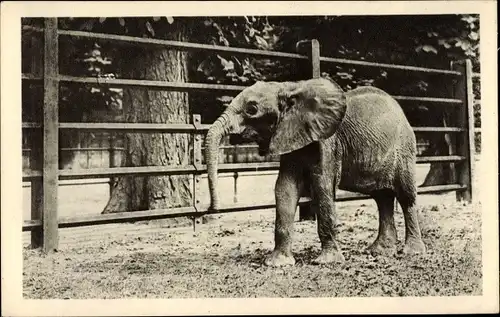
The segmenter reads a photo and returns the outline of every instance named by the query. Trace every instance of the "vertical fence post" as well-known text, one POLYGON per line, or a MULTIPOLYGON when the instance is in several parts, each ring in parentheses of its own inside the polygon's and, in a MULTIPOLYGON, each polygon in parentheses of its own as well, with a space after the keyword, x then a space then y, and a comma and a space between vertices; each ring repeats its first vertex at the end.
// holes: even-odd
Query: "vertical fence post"
MULTIPOLYGON (((197 170, 193 176, 193 205, 198 212, 201 201, 201 176, 198 171, 201 169, 202 161, 202 135, 198 132, 201 127, 201 115, 197 114, 192 115, 193 124, 197 130, 194 135, 193 152, 193 163, 196 169, 197 170)), ((193 219, 193 224, 194 224, 196 219, 193 219)))
POLYGON ((58 157, 59 146, 58 142, 59 134, 58 127, 59 123, 58 102, 59 87, 58 78, 58 31, 57 33, 58 23, 57 18, 46 18, 44 32, 45 39, 44 46, 44 96, 43 119, 43 208, 43 215, 42 219, 43 231, 43 245, 42 250, 46 253, 57 249, 58 245, 58 174, 59 166, 58 157))
MULTIPOLYGON (((43 170, 43 147, 42 128, 33 130, 27 130, 31 150, 30 155, 30 161, 29 165, 31 170, 43 170)), ((43 77, 43 41, 41 35, 35 33, 31 35, 29 52, 31 56, 30 63, 31 68, 30 71, 32 75, 43 77)), ((43 217, 43 187, 42 178, 34 178, 31 182, 31 219, 41 221, 43 217)), ((30 96, 31 105, 30 109, 35 116, 31 120, 39 122, 41 115, 38 101, 40 97, 39 90, 31 87, 33 92, 30 96)), ((41 227, 31 230, 31 248, 40 248, 43 244, 43 231, 41 227)))
POLYGON ((320 45, 318 40, 314 39, 311 42, 310 55, 309 57, 311 65, 311 77, 314 78, 318 78, 321 76, 320 69, 320 45))
MULTIPOLYGON (((36 178, 31 181, 31 220, 43 220, 43 184, 41 178, 36 178)), ((42 170, 42 147, 43 149, 42 140, 42 129, 38 130, 35 130, 31 141, 30 170, 42 170)), ((43 246, 43 236, 44 238, 42 227, 31 230, 31 248, 37 248, 43 246)))
MULTIPOLYGON (((318 78, 321 76, 320 65, 320 45, 318 40, 314 39, 308 42, 309 46, 308 50, 309 64, 309 76, 312 78, 318 78)), ((315 220, 316 218, 315 212, 312 207, 312 204, 308 203, 308 204, 299 206, 299 221, 308 220, 315 220)), ((305 195, 311 195, 310 184, 306 184, 305 188, 305 195)), ((297 49, 301 49, 298 46, 297 49)))
POLYGON ((474 143, 474 125, 473 102, 474 101, 472 81, 472 62, 468 60, 452 63, 451 67, 454 70, 460 71, 462 74, 458 79, 454 86, 453 93, 453 97, 463 101, 462 107, 458 108, 457 120, 458 126, 466 129, 457 139, 457 149, 458 155, 465 157, 465 160, 456 164, 457 168, 457 179, 460 184, 468 187, 465 190, 457 191, 456 196, 458 201, 462 201, 473 202, 473 196, 474 166, 474 156, 475 152, 474 143))

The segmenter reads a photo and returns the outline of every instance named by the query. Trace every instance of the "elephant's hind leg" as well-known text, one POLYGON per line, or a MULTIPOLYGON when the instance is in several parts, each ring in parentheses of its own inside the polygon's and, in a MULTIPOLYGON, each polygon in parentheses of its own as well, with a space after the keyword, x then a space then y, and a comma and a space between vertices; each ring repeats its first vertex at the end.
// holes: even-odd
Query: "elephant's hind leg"
POLYGON ((402 207, 405 223, 405 245, 403 249, 403 253, 408 254, 426 253, 426 248, 422 240, 421 233, 416 205, 416 197, 417 195, 415 186, 408 186, 408 183, 403 183, 407 186, 401 186, 401 190, 397 194, 397 199, 402 207))
POLYGON ((376 202, 378 208, 379 220, 379 226, 378 235, 376 239, 368 249, 369 252, 373 255, 390 255, 395 254, 397 242, 397 233, 394 218, 394 213, 395 193, 391 190, 383 190, 372 193, 372 196, 376 202))

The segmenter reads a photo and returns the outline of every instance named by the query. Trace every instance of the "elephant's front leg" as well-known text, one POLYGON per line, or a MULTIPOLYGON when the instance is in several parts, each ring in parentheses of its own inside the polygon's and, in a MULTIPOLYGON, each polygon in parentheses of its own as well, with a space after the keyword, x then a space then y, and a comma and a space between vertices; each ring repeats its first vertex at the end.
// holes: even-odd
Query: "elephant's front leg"
POLYGON ((280 169, 275 188, 276 209, 275 230, 275 247, 273 251, 265 260, 266 265, 276 267, 295 264, 295 260, 292 253, 292 239, 294 218, 303 184, 301 177, 302 175, 300 166, 286 159, 281 159, 280 169))
POLYGON ((318 233, 321 243, 321 254, 312 262, 316 264, 336 263, 343 262, 344 258, 341 252, 336 238, 337 232, 337 217, 334 198, 336 186, 336 168, 334 171, 318 166, 313 166, 312 173, 312 179, 313 199, 314 209, 317 210, 317 225, 318 233))

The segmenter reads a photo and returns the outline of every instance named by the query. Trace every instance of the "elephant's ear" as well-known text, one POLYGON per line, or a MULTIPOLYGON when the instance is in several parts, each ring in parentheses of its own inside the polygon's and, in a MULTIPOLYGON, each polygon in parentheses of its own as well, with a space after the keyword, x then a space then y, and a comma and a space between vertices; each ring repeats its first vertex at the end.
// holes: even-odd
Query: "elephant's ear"
POLYGON ((290 89, 283 89, 278 96, 280 113, 275 132, 270 141, 270 152, 274 155, 282 155, 300 149, 313 142, 328 138, 334 134, 344 117, 346 110, 346 98, 344 93, 338 85, 324 78, 318 78, 305 81, 299 83, 290 89))

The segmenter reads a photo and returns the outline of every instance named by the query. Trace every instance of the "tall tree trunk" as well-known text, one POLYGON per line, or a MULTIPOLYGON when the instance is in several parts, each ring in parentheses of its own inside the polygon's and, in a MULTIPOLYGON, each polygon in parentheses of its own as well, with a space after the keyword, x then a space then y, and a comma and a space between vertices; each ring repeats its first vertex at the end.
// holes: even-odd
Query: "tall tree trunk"
MULTIPOLYGON (((439 162, 430 164, 430 169, 424 181, 420 186, 429 186, 453 183, 457 181, 455 170, 455 163, 442 163, 439 162)), ((456 155, 456 147, 455 145, 456 139, 452 139, 451 134, 436 134, 429 137, 430 144, 430 148, 422 155, 427 156, 437 155, 435 156, 456 155)), ((438 126, 448 127, 452 121, 451 118, 451 114, 444 111, 442 113, 442 125, 436 124, 438 126)))
MULTIPOLYGON (((192 194, 189 174, 180 176, 168 176, 140 177, 130 176, 118 178, 112 190, 109 201, 102 213, 108 213, 188 206, 192 203, 192 194)), ((136 166, 181 166, 190 164, 190 138, 189 134, 167 133, 126 133, 125 138, 125 148, 124 165, 129 167, 136 166)), ((157 91, 138 88, 125 88, 123 101, 125 122, 142 123, 188 123, 190 114, 187 94, 182 92, 168 91, 157 91)), ((121 67, 123 77, 128 78, 162 81, 187 82, 187 53, 160 48, 127 48, 126 56, 121 67)), ((169 33, 169 38, 180 41, 185 40, 185 29, 181 26, 174 31, 169 33)))
MULTIPOLYGON (((431 163, 429 171, 425 178, 424 182, 419 186, 427 186, 440 185, 454 182, 455 177, 454 174, 454 163, 442 163, 438 162, 436 163, 431 163)), ((451 146, 449 141, 441 136, 434 136, 430 138, 430 146, 428 150, 423 153, 423 156, 433 156, 450 155, 450 153, 446 150, 451 146)))

